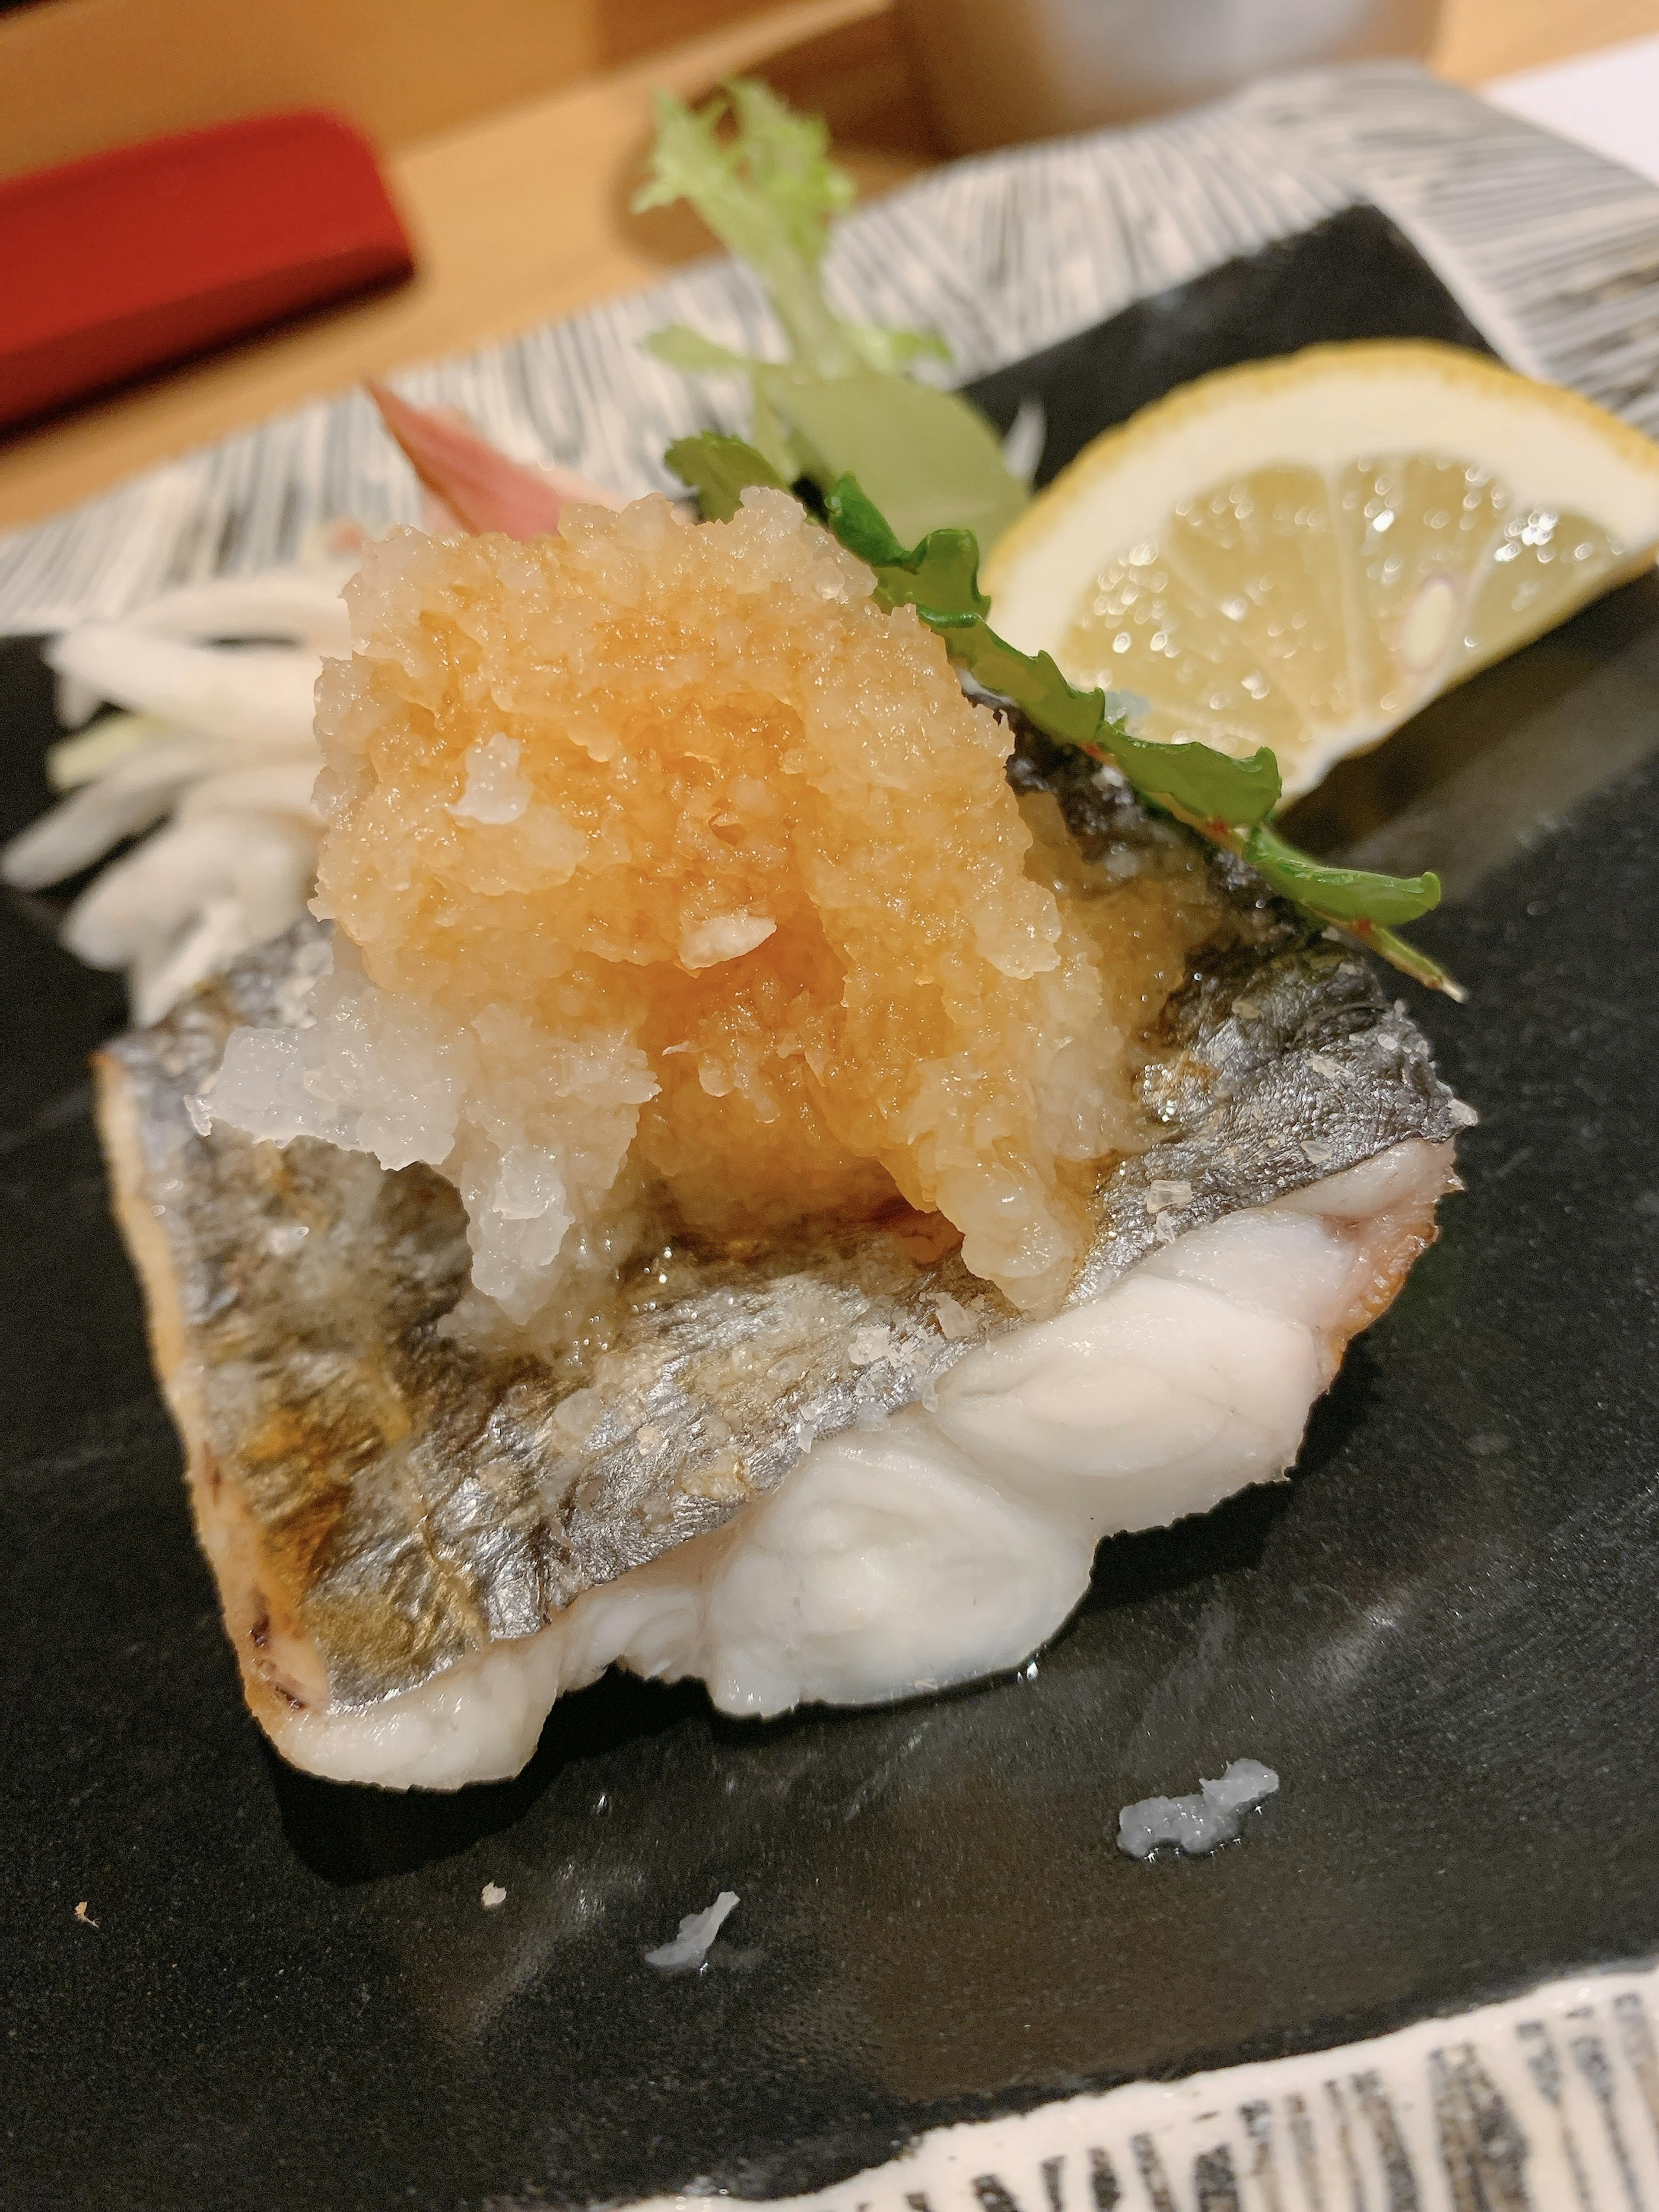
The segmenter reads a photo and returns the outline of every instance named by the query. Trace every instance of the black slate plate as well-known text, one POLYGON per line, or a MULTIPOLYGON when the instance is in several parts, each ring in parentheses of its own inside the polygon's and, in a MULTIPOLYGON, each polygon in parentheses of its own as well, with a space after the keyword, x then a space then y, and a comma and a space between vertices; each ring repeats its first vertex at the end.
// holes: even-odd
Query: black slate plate
POLYGON ((1427 263, 1390 220, 1374 207, 1362 204, 1342 210, 1314 228, 1141 301, 1108 320, 970 385, 970 394, 1000 429, 1010 428, 1023 401, 1035 398, 1042 404, 1047 433, 1036 481, 1046 484, 1094 437, 1181 384, 1217 370, 1334 341, 1373 338, 1428 338, 1490 353, 1491 347, 1427 263))
MULTIPOLYGON (((1014 2109, 1067 2087, 1316 2045, 1659 1945, 1658 1381, 1652 1352, 1659 1260, 1659 993, 1651 979, 1659 921, 1659 586, 1644 580, 1438 707, 1303 809, 1304 834, 1440 860, 1459 896, 1419 933, 1473 988, 1468 1007, 1420 1003, 1446 1073, 1483 1111, 1441 1242, 1317 1411, 1296 1479, 1173 1530, 1108 1545, 1089 1601, 1036 1673, 896 1710, 742 1725, 714 1718, 700 1691, 609 1680, 556 1709, 533 1765, 514 1784, 412 1801, 315 1783, 280 1766, 246 1717, 188 1522, 173 1437, 150 1383, 137 1297, 106 1209, 83 1055, 119 1018, 119 990, 60 956, 22 908, 0 910, 0 1302, 6 1435, 0 1450, 0 2203, 155 2212, 374 2212, 526 2195, 613 2199, 706 2179, 750 2195, 837 2179, 944 2118, 1014 2109), (1274 1763, 1285 1784, 1241 1845, 1209 1861, 1134 1865, 1112 1845, 1117 1807, 1245 1753, 1274 1763), (640 1954, 726 1885, 744 1899, 701 1978, 664 1982, 640 1954)), ((1091 429, 1152 389, 1249 345, 1251 285, 1261 285, 1275 349, 1359 327, 1457 337, 1468 325, 1380 217, 1358 212, 1071 343, 1065 377, 1097 375, 1091 429)), ((39 661, 17 644, 0 657, 0 814, 26 819, 51 717, 39 661)))

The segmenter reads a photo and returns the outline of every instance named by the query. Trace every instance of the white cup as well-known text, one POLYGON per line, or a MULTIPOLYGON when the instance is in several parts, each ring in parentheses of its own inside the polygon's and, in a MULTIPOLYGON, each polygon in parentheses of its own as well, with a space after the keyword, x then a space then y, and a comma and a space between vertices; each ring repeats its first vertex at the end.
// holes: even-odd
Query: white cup
POLYGON ((1125 121, 1215 97, 1249 78, 1317 62, 1425 54, 1434 35, 1440 0, 897 0, 897 15, 939 125, 953 151, 964 152, 1125 121))

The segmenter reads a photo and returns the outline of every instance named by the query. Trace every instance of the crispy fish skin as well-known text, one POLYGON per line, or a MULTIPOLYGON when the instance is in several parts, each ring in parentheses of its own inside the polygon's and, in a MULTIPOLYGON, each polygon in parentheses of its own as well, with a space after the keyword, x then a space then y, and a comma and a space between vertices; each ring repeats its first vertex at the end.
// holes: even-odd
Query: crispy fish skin
MULTIPOLYGON (((469 1259, 461 1200, 442 1177, 301 1138, 282 1151, 220 1126, 199 1134, 187 1104, 214 1074, 233 1026, 296 1024, 329 954, 328 930, 308 921, 204 987, 155 1029, 128 1034, 98 1057, 101 1125, 119 1218, 148 1297, 155 1363, 185 1444, 195 1513, 255 1712, 361 1710, 427 1682, 470 1654, 541 1630, 580 1595, 714 1528, 780 1483, 816 1438, 866 1426, 920 1399, 969 1350, 1026 1320, 949 1251, 918 1248, 915 1218, 740 1259, 678 1241, 631 1268, 606 1339, 559 1361, 445 1334, 440 1325, 466 1285, 469 1259), (854 1337, 886 1330, 884 1357, 855 1361, 854 1337)), ((1097 1298, 1139 1260, 1185 1230, 1277 1199, 1416 1137, 1443 1145, 1474 1118, 1434 1073, 1426 1042, 1362 954, 1310 935, 1242 866, 1219 855, 1212 864, 1220 927, 1150 1036, 1141 1090, 1152 1142, 1102 1176, 1094 1194, 1098 1229, 1066 1304, 1097 1298)), ((1054 791, 1086 859, 1154 866, 1186 834, 1145 811, 1124 788, 1026 736, 1010 770, 1016 785, 1054 791)))

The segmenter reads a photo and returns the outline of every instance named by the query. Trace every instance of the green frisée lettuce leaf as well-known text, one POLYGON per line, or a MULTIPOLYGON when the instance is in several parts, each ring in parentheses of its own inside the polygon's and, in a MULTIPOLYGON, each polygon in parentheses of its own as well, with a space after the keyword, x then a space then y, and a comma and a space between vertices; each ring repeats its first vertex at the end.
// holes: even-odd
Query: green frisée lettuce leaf
POLYGON ((938 333, 874 325, 845 325, 869 368, 883 374, 901 374, 918 360, 933 360, 948 365, 952 358, 949 346, 938 333))
POLYGON ((853 331, 833 313, 817 278, 831 216, 852 207, 854 182, 829 159, 827 131, 820 118, 796 115, 758 82, 735 79, 700 109, 694 110, 665 90, 655 94, 656 131, 647 180, 634 199, 636 212, 687 199, 729 250, 749 265, 767 288, 798 366, 823 376, 847 374, 870 365, 853 331), (734 136, 722 130, 729 115, 736 119, 734 136))
POLYGON ((696 493, 701 517, 705 520, 728 520, 737 513, 743 490, 754 485, 787 490, 788 485, 763 454, 744 441, 714 433, 706 433, 678 441, 665 450, 666 465, 696 493))
POLYGON ((748 440, 785 482, 807 477, 823 492, 843 473, 855 473, 900 532, 911 540, 946 524, 974 530, 982 546, 998 537, 1027 502, 1028 487, 1007 468, 994 427, 961 395, 912 380, 904 372, 921 359, 949 360, 948 349, 935 334, 852 324, 835 313, 819 277, 832 218, 852 204, 853 181, 830 161, 823 121, 794 113, 763 85, 740 78, 696 111, 665 92, 656 95, 657 130, 648 179, 634 202, 639 210, 685 198, 766 286, 790 352, 783 362, 743 356, 683 325, 672 325, 644 342, 654 357, 685 374, 746 379, 752 402, 748 440))
POLYGON ((1011 475, 1003 462, 999 438, 987 419, 963 397, 898 376, 867 372, 832 380, 805 382, 782 376, 766 379, 766 393, 800 459, 801 469, 824 493, 844 475, 853 474, 904 540, 914 543, 940 526, 972 531, 982 546, 997 539, 1028 503, 1027 489, 1011 475))
POLYGON ((748 356, 739 355, 683 325, 672 325, 641 340, 641 349, 667 366, 688 374, 749 376, 755 368, 766 366, 748 356))

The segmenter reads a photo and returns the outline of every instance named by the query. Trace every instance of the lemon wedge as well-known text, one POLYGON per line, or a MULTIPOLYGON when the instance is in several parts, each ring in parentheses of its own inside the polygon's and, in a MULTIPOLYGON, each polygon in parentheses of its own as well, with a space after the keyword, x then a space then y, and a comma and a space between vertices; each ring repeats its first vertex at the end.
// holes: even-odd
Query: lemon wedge
POLYGON ((1653 562, 1659 541, 1659 447, 1590 403, 1460 349, 1424 343, 1369 342, 1320 346, 1285 359, 1218 372, 1182 388, 1092 442, 995 545, 985 579, 996 629, 1026 652, 1048 651, 1073 684, 1138 694, 1148 703, 1139 733, 1168 741, 1195 739, 1239 756, 1267 744, 1278 756, 1286 799, 1310 789, 1336 760, 1372 746, 1428 701, 1653 562))

